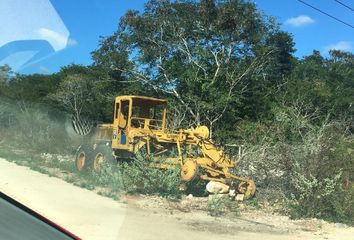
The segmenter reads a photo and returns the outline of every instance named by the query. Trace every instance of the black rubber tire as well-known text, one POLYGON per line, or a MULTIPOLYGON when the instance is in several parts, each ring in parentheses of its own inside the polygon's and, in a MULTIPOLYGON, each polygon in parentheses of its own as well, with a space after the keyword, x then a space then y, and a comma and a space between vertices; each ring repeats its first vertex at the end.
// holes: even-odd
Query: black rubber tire
POLYGON ((86 171, 89 168, 93 159, 92 156, 92 148, 86 145, 81 145, 78 149, 75 156, 75 166, 78 172, 86 171))
POLYGON ((116 160, 112 153, 112 150, 110 145, 105 145, 101 144, 103 145, 98 145, 94 151, 93 152, 93 158, 91 165, 92 169, 97 171, 98 170, 100 169, 102 163, 105 162, 111 164, 116 163, 116 160))

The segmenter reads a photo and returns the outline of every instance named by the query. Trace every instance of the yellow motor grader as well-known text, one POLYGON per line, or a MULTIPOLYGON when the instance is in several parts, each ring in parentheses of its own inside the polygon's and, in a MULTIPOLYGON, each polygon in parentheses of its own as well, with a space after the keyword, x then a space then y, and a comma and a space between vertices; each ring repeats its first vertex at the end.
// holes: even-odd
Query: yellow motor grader
POLYGON ((143 150, 147 155, 146 159, 159 168, 171 168, 180 165, 182 181, 188 182, 198 177, 202 180, 220 182, 230 186, 236 186, 234 190, 244 195, 245 199, 252 197, 255 192, 255 185, 253 180, 237 176, 231 173, 231 169, 235 168, 236 164, 223 150, 217 147, 209 137, 209 129, 205 126, 197 126, 196 128, 184 129, 173 131, 167 128, 166 124, 167 104, 166 100, 149 97, 137 96, 118 96, 115 100, 115 104, 113 124, 101 124, 97 126, 93 140, 82 145, 78 150, 76 156, 76 168, 81 171, 89 167, 96 170, 100 168, 100 164, 104 161, 119 161, 125 159, 133 158, 136 153, 143 150))

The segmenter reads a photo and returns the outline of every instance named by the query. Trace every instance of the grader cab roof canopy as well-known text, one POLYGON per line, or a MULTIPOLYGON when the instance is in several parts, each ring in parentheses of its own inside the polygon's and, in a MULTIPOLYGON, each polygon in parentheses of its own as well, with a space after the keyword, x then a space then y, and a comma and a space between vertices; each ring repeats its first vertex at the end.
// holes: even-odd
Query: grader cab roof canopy
POLYGON ((167 104, 167 100, 163 99, 153 98, 154 97, 137 96, 131 95, 127 95, 125 96, 120 96, 116 97, 116 102, 120 100, 127 100, 132 99, 135 104, 142 105, 147 105, 147 106, 163 104, 167 104))

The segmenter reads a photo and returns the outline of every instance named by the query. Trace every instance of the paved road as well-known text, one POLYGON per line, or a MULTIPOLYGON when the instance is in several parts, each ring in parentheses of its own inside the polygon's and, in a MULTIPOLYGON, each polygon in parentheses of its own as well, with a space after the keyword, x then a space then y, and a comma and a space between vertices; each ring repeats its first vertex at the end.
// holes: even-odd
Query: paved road
POLYGON ((319 232, 309 232, 303 231, 289 232, 276 230, 283 225, 280 221, 275 228, 270 229, 266 223, 256 221, 251 224, 244 221, 229 221, 225 219, 215 219, 201 212, 179 213, 170 214, 162 209, 137 208, 134 201, 128 201, 127 205, 96 194, 91 191, 74 186, 62 180, 33 171, 26 167, 20 166, 0 158, 0 191, 14 198, 65 228, 83 239, 94 240, 114 240, 118 239, 129 240, 180 240, 184 239, 197 240, 201 239, 226 240, 234 239, 241 240, 280 240, 284 239, 295 240, 350 240, 354 239, 354 228, 323 229, 319 232))
POLYGON ((126 213, 126 205, 120 204, 113 200, 96 194, 94 192, 74 186, 60 179, 52 177, 30 170, 26 167, 20 166, 0 158, 0 190, 25 205, 31 208, 65 228, 83 239, 101 240, 118 239, 120 228, 124 220, 126 213))

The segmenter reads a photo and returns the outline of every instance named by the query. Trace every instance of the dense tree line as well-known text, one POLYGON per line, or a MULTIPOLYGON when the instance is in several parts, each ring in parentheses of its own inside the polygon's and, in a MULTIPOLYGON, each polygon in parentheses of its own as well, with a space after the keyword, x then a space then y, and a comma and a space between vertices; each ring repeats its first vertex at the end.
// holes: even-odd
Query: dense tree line
POLYGON ((242 1, 218 1, 204 0, 199 2, 183 1, 176 2, 164 1, 151 1, 147 3, 144 12, 129 11, 121 18, 117 31, 111 36, 101 39, 97 50, 92 52, 94 63, 90 66, 69 65, 64 67, 57 73, 49 75, 34 74, 30 75, 11 74, 9 68, 4 66, 1 70, 1 95, 11 99, 29 102, 45 103, 72 113, 79 113, 99 121, 111 121, 113 96, 124 94, 147 95, 167 98, 174 103, 171 111, 181 116, 183 125, 198 124, 206 124, 218 137, 225 129, 232 131, 239 122, 244 120, 257 121, 271 120, 274 116, 274 110, 276 105, 302 104, 307 105, 305 111, 320 111, 323 116, 328 114, 336 118, 353 116, 353 54, 333 50, 326 59, 316 50, 309 56, 299 59, 294 57, 294 43, 290 34, 280 30, 276 21, 257 10, 254 4, 242 1), (70 106, 73 97, 83 105, 80 111, 70 106))

